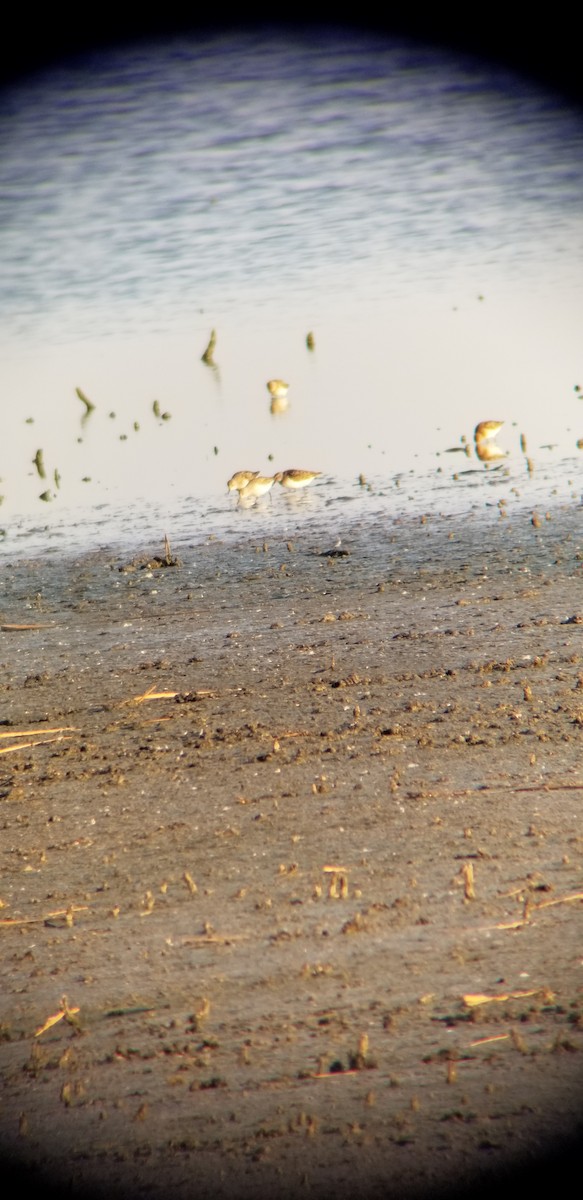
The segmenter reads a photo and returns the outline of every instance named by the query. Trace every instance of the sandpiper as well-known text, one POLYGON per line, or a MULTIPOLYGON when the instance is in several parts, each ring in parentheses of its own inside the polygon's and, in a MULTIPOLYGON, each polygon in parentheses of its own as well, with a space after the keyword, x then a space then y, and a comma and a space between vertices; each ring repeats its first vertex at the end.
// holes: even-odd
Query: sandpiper
POLYGON ((255 471, 242 470, 235 473, 233 475, 227 482, 227 487, 229 491, 237 490, 240 491, 248 485, 250 481, 257 477, 259 473, 255 471))
POLYGON ((474 433, 474 439, 476 443, 488 440, 494 438, 501 428, 504 423, 503 421, 490 420, 480 422, 476 427, 474 433))
POLYGON ((277 473, 270 477, 264 477, 257 474, 239 491, 239 496, 240 500, 256 499, 270 491, 274 483, 281 480, 281 473, 277 473))
POLYGON ((280 379, 273 379, 268 381, 266 386, 272 397, 277 398, 284 398, 287 394, 290 384, 280 379))
POLYGON ((279 481, 282 486, 287 488, 294 489, 302 488, 312 483, 315 478, 322 474, 322 472, 297 469, 289 469, 280 473, 279 477, 279 481))

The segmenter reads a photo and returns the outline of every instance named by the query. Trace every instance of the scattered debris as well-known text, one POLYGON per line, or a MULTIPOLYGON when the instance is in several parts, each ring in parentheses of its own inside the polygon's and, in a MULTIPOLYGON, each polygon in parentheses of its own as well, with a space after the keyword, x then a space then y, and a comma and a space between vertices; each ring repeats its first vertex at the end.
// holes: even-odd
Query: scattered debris
POLYGON ((57 1013, 48 1017, 42 1026, 35 1031, 34 1035, 36 1038, 59 1022, 64 1019, 70 1024, 78 1029, 78 1022, 75 1018, 80 1010, 78 1006, 71 1007, 68 1003, 67 997, 63 996, 61 1002, 61 1008, 57 1013))
POLYGON ((78 397, 85 406, 86 411, 85 416, 88 416, 90 412, 95 409, 95 405, 85 394, 78 386, 75 390, 78 397))
POLYGON ((214 353, 217 337, 216 332, 213 328, 211 332, 210 338, 207 346, 200 359, 207 365, 212 367, 216 366, 214 359, 214 353))

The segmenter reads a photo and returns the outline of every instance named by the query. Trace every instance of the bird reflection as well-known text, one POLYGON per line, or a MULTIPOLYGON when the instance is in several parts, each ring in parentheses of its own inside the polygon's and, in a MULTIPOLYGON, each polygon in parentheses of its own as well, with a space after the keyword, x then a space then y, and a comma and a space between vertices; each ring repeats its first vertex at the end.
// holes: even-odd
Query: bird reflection
POLYGON ((501 449, 494 441, 484 441, 476 443, 476 455, 481 462, 492 462, 506 457, 506 452, 501 449))
POLYGON ((474 436, 476 455, 481 462, 490 463, 506 457, 506 452, 496 444, 495 439, 504 422, 495 420, 486 420, 477 424, 474 432, 474 436))

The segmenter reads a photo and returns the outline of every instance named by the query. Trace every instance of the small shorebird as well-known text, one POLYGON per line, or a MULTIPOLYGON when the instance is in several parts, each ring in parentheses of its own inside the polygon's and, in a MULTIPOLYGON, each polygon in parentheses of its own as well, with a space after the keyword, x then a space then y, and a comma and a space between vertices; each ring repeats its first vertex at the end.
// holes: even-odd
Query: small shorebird
POLYGON ((284 398, 287 394, 290 384, 280 379, 273 379, 268 381, 266 386, 272 397, 279 399, 284 398))
POLYGON ((237 490, 240 491, 253 479, 257 477, 259 473, 255 471, 242 470, 235 473, 227 482, 227 487, 229 491, 237 490))
POLYGON ((287 488, 294 489, 302 488, 313 482, 315 478, 323 473, 319 471, 310 471, 298 469, 289 469, 279 474, 279 481, 282 486, 287 488))
POLYGON ((476 443, 488 440, 494 438, 501 428, 504 423, 503 421, 490 420, 480 422, 476 427, 474 433, 474 439, 476 443))
POLYGON ((274 483, 281 480, 281 473, 277 473, 270 477, 264 477, 257 474, 242 488, 239 491, 239 498, 244 501, 248 499, 256 499, 270 491, 274 483))

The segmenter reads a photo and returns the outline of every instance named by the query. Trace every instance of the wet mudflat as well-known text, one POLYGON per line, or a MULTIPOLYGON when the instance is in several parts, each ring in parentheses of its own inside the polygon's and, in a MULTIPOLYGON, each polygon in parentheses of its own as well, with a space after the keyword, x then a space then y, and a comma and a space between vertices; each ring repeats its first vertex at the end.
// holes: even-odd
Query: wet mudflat
POLYGON ((4 1157, 33 1180, 78 1195, 192 1196, 435 1195, 443 1188, 490 1186, 502 1170, 532 1168, 563 1139, 580 1137, 583 1084, 583 832, 581 827, 583 694, 581 509, 573 505, 533 524, 529 513, 356 525, 337 548, 327 532, 172 547, 182 562, 169 568, 153 560, 160 546, 4 564, 0 608, 1 1024, 0 1140, 4 1157))

